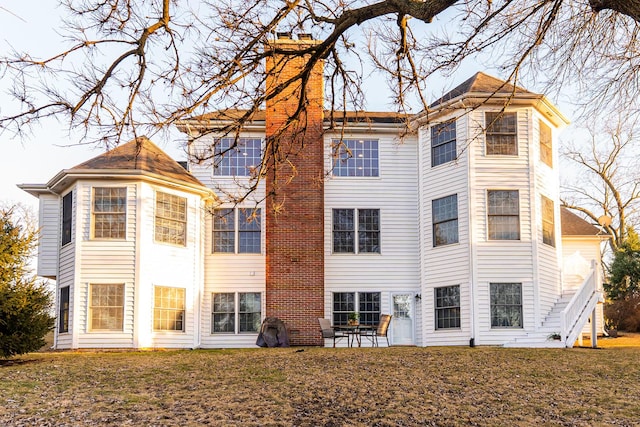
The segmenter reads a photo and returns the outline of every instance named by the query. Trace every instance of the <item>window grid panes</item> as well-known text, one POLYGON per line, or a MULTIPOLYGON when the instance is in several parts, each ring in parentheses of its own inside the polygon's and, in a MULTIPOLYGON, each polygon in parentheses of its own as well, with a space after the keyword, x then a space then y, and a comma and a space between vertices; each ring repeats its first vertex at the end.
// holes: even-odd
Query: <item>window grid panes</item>
POLYGON ((212 253, 252 253, 257 254, 261 253, 261 209, 253 208, 223 208, 221 209, 215 209, 213 215, 213 240, 212 253))
POLYGON ((90 330, 93 331, 123 331, 124 305, 124 284, 90 284, 90 303, 89 308, 90 330))
POLYGON ((460 286, 448 286, 446 287, 440 287, 435 289, 435 303, 436 325, 436 329, 441 329, 460 328, 460 286))
POLYGON ((238 253, 261 253, 261 209, 252 209, 240 208, 238 211, 238 253))
POLYGON ((160 242, 184 246, 186 245, 186 210, 187 202, 185 198, 174 195, 156 191, 155 242, 160 242))
POLYGON ((254 176, 260 167, 261 161, 261 152, 262 140, 259 138, 241 138, 237 139, 237 144, 235 138, 222 138, 216 140, 214 144, 214 153, 215 159, 213 171, 214 176, 233 176, 237 177, 244 176, 254 176))
POLYGON ((212 333, 235 333, 235 293, 215 293, 213 297, 212 324, 212 333))
POLYGON ((552 160, 553 156, 552 151, 552 133, 551 128, 541 121, 539 122, 540 134, 539 132, 540 143, 540 160, 544 163, 550 167, 552 167, 553 162, 552 160))
POLYGON ((451 195, 443 198, 432 200, 433 229, 433 247, 437 246, 450 244, 458 242, 458 216, 457 195, 451 195))
POLYGON ((235 253, 235 218, 234 214, 235 210, 230 208, 224 208, 220 209, 215 209, 213 215, 213 253, 235 253))
POLYGON ((456 150, 456 120, 433 126, 431 129, 431 166, 433 167, 455 160, 457 155, 456 150))
POLYGON ((491 240, 520 240, 519 208, 519 192, 516 190, 490 190, 488 193, 488 238, 491 240))
POLYGON ((125 230, 126 220, 126 188, 122 187, 97 187, 93 189, 94 196, 93 211, 93 217, 94 221, 93 228, 93 237, 99 239, 124 239, 126 234, 125 230))
POLYGON ((165 287, 156 286, 154 290, 154 330, 159 331, 184 331, 185 311, 185 288, 165 287))
POLYGON ((333 323, 335 326, 344 325, 348 325, 348 316, 350 312, 355 312, 355 293, 351 292, 334 292, 333 295, 333 323))
POLYGON ((491 328, 523 328, 522 311, 522 287, 520 283, 490 283, 491 328))
POLYGON ((59 326, 58 333, 64 333, 69 331, 69 308, 70 300, 69 285, 60 289, 59 312, 59 319, 58 317, 59 326))
POLYGON ((334 253, 355 253, 355 230, 354 209, 333 209, 333 249, 334 253))
POLYGON ((72 231, 72 219, 73 197, 73 192, 71 191, 63 197, 62 202, 62 236, 61 245, 63 246, 71 241, 72 231))
POLYGON ((380 302, 381 296, 380 292, 358 292, 359 320, 359 324, 370 325, 378 325, 380 318, 381 303, 380 302))
POLYGON ((555 246, 555 235, 554 212, 554 202, 547 197, 541 196, 542 220, 542 225, 543 243, 551 246, 555 246))
POLYGON ((240 333, 247 332, 259 332, 261 324, 261 295, 257 291, 252 293, 238 293, 239 303, 239 312, 238 317, 239 331, 240 333))
POLYGON ((333 140, 332 144, 334 148, 333 175, 336 176, 361 177, 375 177, 379 176, 379 165, 378 140, 372 139, 345 139, 341 140, 333 140))
POLYGON ((380 209, 333 209, 332 213, 333 219, 333 253, 380 253, 380 209), (358 245, 354 245, 357 239, 358 245))
POLYGON ((517 114, 514 112, 509 113, 505 112, 485 112, 486 136, 486 155, 518 155, 517 138, 517 114))
POLYGON ((380 218, 378 209, 358 209, 358 239, 359 243, 358 248, 359 253, 380 253, 380 218))

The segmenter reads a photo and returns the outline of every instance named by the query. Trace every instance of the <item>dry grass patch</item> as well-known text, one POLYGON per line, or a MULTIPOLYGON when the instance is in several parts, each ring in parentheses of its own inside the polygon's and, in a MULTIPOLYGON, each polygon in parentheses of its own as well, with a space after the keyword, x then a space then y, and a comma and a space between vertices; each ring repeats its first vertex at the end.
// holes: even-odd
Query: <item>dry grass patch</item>
POLYGON ((113 353, 39 353, 22 357, 23 363, 0 365, 0 425, 142 425, 369 426, 430 425, 448 426, 479 425, 635 425, 640 418, 640 404, 636 398, 640 393, 640 348, 575 349, 571 350, 481 348, 303 349, 268 349, 113 353))

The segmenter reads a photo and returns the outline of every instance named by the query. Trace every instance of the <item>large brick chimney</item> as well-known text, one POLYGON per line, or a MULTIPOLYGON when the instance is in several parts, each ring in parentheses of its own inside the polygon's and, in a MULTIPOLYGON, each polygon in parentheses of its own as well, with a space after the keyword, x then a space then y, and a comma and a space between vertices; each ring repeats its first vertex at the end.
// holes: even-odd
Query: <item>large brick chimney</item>
MULTIPOLYGON (((300 96, 300 81, 296 82, 290 87, 266 101, 266 156, 269 163, 269 172, 266 178, 267 197, 266 202, 266 315, 277 317, 284 321, 290 330, 290 341, 292 345, 322 345, 317 318, 324 316, 324 208, 323 157, 323 65, 320 61, 313 69, 305 89, 306 99, 304 112, 299 119, 289 123, 291 116, 298 107, 300 96)), ((266 59, 266 94, 274 93, 278 85, 298 73, 307 65, 308 57, 274 52, 275 47, 298 51, 318 43, 307 36, 301 36, 295 41, 287 34, 280 34, 265 47, 273 53, 266 59)))

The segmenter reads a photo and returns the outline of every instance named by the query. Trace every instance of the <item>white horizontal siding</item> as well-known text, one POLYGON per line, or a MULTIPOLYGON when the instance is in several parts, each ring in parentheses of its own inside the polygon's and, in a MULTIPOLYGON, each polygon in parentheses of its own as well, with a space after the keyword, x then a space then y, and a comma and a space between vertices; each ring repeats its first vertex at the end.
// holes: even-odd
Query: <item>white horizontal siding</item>
POLYGON ((39 228, 38 251, 38 260, 37 275, 45 277, 54 278, 57 274, 58 253, 59 245, 59 236, 61 225, 61 200, 59 196, 50 194, 41 194, 39 197, 39 228))

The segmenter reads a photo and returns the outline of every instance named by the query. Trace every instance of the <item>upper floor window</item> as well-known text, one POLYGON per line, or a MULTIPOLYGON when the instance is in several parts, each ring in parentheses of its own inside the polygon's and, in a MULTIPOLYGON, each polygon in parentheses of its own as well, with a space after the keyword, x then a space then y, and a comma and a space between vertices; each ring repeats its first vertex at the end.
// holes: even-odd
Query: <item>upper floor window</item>
POLYGON ((92 331, 122 331, 124 322, 124 284, 91 284, 89 291, 89 329, 92 331))
POLYGON ((544 163, 551 167, 552 167, 552 133, 551 128, 541 121, 539 121, 539 128, 540 150, 540 160, 544 163))
POLYGON ((518 190, 488 190, 488 238, 491 240, 520 240, 519 204, 519 194, 518 190))
POLYGON ((231 292, 227 293, 214 293, 212 296, 212 318, 211 333, 254 333, 259 332, 261 324, 261 293, 257 292, 242 292, 236 293, 231 292))
POLYGON ((213 171, 213 176, 253 176, 261 163, 261 152, 262 140, 259 138, 222 138, 216 140, 214 144, 214 149, 215 161, 213 171))
POLYGON ((126 235, 126 187, 93 187, 93 237, 97 239, 124 239, 126 235))
POLYGON ((518 155, 517 138, 517 114, 514 112, 485 112, 485 121, 486 129, 485 133, 486 141, 486 155, 518 155))
POLYGON ((542 225, 543 243, 551 246, 555 246, 554 202, 550 199, 542 195, 541 199, 542 221, 542 225))
POLYGON ((261 253, 261 209, 242 208, 234 209, 230 208, 214 209, 213 220, 213 245, 212 252, 217 253, 261 253))
POLYGON ((184 246, 186 245, 186 210, 187 202, 186 198, 157 191, 156 196, 155 229, 155 241, 160 242, 184 246))
POLYGON ((72 220, 73 198, 73 192, 71 191, 64 196, 62 200, 62 232, 61 245, 63 246, 68 243, 72 241, 72 220))
POLYGON ((375 177, 379 176, 379 163, 378 140, 374 139, 345 139, 341 140, 333 140, 332 145, 334 149, 333 176, 363 177, 375 177))
POLYGON ((490 296, 491 328, 523 328, 522 298, 522 287, 521 283, 490 283, 490 296))
POLYGON ((432 167, 455 160, 457 154, 456 151, 456 121, 454 120, 446 123, 435 125, 431 128, 431 165, 432 167))
POLYGON ((333 209, 333 253, 380 253, 380 213, 379 209, 333 209))
POLYGON ((185 331, 185 289, 183 288, 154 286, 154 317, 153 322, 155 331, 185 331))
POLYGON ((457 194, 433 200, 432 205, 433 237, 433 247, 437 246, 450 244, 458 242, 458 217, 457 194))
POLYGON ((460 328, 460 321, 461 317, 460 308, 460 286, 458 285, 435 288, 435 303, 436 329, 460 328))

